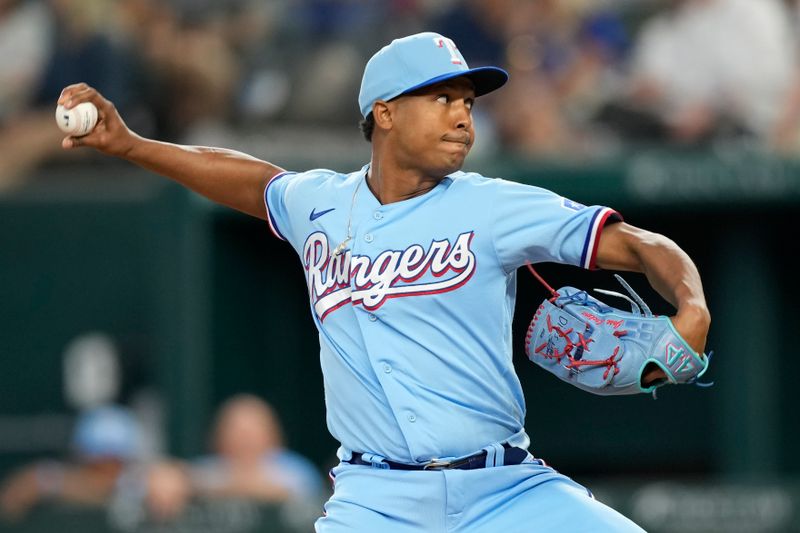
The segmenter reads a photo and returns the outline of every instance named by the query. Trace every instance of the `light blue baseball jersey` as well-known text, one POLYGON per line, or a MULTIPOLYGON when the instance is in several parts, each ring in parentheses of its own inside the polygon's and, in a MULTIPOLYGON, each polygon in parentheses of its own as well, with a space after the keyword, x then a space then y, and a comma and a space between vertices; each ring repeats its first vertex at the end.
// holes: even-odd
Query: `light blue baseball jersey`
POLYGON ((265 199, 270 227, 278 237, 288 241, 299 255, 306 274, 312 314, 318 328, 329 431, 341 444, 338 457, 346 461, 352 452, 369 452, 398 462, 419 463, 435 458, 454 458, 474 453, 488 444, 507 441, 527 449, 529 442, 524 430, 525 402, 513 365, 511 329, 515 302, 516 269, 527 262, 551 261, 592 268, 602 227, 617 212, 605 207, 587 207, 540 188, 463 172, 452 173, 424 195, 382 206, 366 185, 367 166, 348 175, 328 170, 280 173, 266 186, 265 199), (333 252, 347 237, 349 225, 351 238, 339 255, 333 252))

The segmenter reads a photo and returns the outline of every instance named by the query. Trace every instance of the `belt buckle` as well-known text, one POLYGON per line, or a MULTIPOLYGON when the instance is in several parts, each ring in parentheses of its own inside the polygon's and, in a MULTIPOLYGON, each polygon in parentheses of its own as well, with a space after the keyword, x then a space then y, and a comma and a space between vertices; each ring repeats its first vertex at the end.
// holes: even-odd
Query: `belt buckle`
POLYGON ((433 458, 427 463, 423 466, 423 470, 433 470, 448 469, 452 465, 452 461, 446 460, 441 460, 437 458, 433 458))

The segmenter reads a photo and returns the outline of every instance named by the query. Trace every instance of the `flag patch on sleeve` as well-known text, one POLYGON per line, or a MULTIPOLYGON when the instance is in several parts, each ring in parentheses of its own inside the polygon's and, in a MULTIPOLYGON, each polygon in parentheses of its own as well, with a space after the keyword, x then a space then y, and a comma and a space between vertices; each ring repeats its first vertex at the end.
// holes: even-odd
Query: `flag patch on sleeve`
POLYGON ((585 205, 574 201, 567 198, 562 198, 562 207, 576 211, 582 210, 586 207, 585 205))

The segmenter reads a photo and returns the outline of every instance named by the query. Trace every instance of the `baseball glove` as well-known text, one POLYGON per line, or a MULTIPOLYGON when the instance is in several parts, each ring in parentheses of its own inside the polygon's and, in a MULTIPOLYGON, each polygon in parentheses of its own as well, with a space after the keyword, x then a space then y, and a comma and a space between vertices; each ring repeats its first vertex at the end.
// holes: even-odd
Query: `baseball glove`
POLYGON ((585 291, 566 286, 554 292, 529 265, 534 274, 552 292, 552 297, 543 301, 537 310, 528 329, 525 341, 526 354, 530 360, 574 386, 598 395, 616 395, 655 392, 656 388, 667 383, 694 383, 708 368, 709 356, 695 352, 675 329, 669 316, 654 316, 646 304, 620 276, 615 276, 630 295, 596 289, 597 292, 622 298, 630 302, 631 312, 616 309, 591 296, 585 291), (641 385, 641 378, 645 367, 652 362, 663 369, 668 378, 645 388, 641 385))

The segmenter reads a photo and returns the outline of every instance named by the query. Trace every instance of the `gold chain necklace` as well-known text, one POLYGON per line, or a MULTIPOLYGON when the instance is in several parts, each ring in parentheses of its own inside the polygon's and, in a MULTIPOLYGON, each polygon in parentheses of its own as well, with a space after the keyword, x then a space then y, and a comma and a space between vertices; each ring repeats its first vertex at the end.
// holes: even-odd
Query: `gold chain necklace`
POLYGON ((345 240, 338 244, 334 250, 332 255, 337 256, 343 252, 348 243, 352 238, 352 217, 356 201, 357 194, 362 182, 366 180, 366 174, 358 183, 354 191, 348 216, 347 229, 347 234, 345 240))

